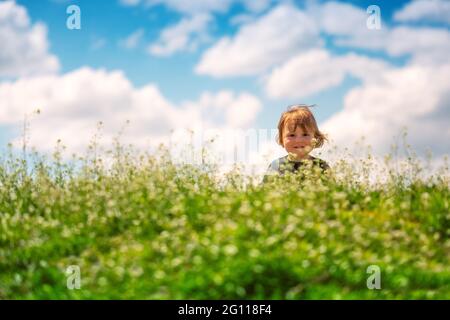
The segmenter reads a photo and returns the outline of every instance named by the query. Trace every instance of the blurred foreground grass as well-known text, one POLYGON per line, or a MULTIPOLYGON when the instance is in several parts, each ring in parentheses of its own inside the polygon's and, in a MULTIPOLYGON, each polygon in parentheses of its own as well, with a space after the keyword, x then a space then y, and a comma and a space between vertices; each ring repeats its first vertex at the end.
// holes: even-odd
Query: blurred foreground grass
POLYGON ((387 173, 383 182, 365 181, 347 164, 334 165, 332 174, 318 177, 312 172, 289 175, 262 185, 257 178, 247 177, 235 170, 220 178, 216 174, 216 168, 174 165, 165 154, 118 159, 107 165, 96 159, 86 159, 76 165, 62 162, 58 154, 51 162, 37 156, 26 161, 11 154, 2 156, 0 167, 0 299, 217 299, 243 298, 248 299, 396 299, 437 298, 450 299, 449 240, 449 188, 448 171, 424 179, 415 177, 413 172, 408 175, 387 173), (66 268, 72 265, 80 266, 81 290, 68 290, 66 268), (370 264, 381 267, 381 290, 369 290, 366 285, 370 264))

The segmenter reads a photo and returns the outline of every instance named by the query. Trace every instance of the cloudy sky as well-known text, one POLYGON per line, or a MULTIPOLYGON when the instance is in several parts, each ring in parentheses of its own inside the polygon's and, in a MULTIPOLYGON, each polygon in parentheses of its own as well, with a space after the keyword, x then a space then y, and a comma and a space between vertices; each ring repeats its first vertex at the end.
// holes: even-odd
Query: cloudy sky
MULTIPOLYGON (((97 121, 102 121, 105 142, 126 126, 126 141, 142 147, 173 139, 171 129, 198 127, 220 129, 276 129, 280 114, 288 105, 298 103, 316 104, 315 113, 321 129, 340 147, 347 146, 363 136, 378 154, 386 152, 405 127, 408 131, 408 141, 420 154, 429 149, 438 157, 450 152, 450 0, 382 1, 169 0, 0 0, 0 142, 1 146, 20 137, 25 114, 31 119, 30 143, 42 150, 51 150, 59 138, 72 150, 82 150, 95 132, 97 121), (81 13, 81 29, 69 30, 66 24, 69 15, 66 10, 71 3, 79 6, 81 13), (373 17, 366 9, 371 5, 378 5, 381 15, 381 28, 374 28, 373 17), (35 109, 40 109, 42 114, 31 116, 35 109)), ((282 153, 269 138, 266 146, 278 154, 282 153)))

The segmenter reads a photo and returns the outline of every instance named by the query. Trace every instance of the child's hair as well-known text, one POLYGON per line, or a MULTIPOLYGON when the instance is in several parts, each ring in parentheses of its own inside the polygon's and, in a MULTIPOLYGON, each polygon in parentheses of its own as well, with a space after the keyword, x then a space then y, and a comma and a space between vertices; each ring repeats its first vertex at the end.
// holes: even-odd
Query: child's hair
POLYGON ((327 139, 326 135, 319 131, 316 121, 312 113, 309 108, 315 105, 310 105, 312 106, 301 104, 293 105, 288 107, 287 111, 283 112, 280 118, 278 125, 278 134, 276 138, 277 143, 283 146, 283 131, 286 123, 291 121, 295 122, 294 128, 291 130, 296 130, 297 126, 299 126, 305 131, 312 131, 316 140, 314 144, 315 148, 321 147, 327 139))

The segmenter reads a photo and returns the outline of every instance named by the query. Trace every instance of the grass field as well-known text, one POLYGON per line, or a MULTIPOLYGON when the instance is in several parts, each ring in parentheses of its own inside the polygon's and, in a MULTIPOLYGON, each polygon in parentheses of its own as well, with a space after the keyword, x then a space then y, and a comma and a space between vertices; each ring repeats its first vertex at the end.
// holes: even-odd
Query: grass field
POLYGON ((96 158, 87 158, 71 164, 62 161, 58 153, 50 161, 34 154, 26 159, 5 153, 0 163, 0 299, 227 299, 232 298, 255 299, 450 299, 449 182, 447 170, 426 178, 416 178, 414 170, 401 173, 388 172, 383 182, 365 180, 348 165, 335 165, 329 175, 317 175, 311 170, 275 179, 262 185, 257 178, 246 177, 236 170, 220 178, 215 174, 217 168, 174 165, 163 152, 154 156, 116 158, 108 167, 96 158), (367 268, 373 264, 380 268, 381 290, 367 288, 367 268), (79 266, 81 289, 68 289, 68 266, 79 266))

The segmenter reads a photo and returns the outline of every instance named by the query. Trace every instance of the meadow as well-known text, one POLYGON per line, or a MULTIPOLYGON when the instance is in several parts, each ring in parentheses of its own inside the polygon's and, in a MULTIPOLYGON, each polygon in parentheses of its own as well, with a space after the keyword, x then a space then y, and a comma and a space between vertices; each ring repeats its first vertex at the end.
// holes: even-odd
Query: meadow
POLYGON ((92 154, 69 161, 63 160, 59 151, 49 158, 35 153, 23 156, 8 150, 0 158, 0 299, 450 299, 449 239, 450 197, 448 165, 436 173, 423 176, 424 166, 410 158, 404 171, 387 170, 381 179, 371 176, 370 166, 363 163, 360 170, 342 160, 334 165, 331 172, 323 174, 307 168, 301 172, 271 179, 263 184, 260 177, 245 176, 238 168, 218 177, 215 164, 194 165, 173 163, 165 150, 152 155, 113 154, 113 161, 107 162, 92 154), (381 289, 368 289, 368 266, 379 266, 381 289), (68 266, 78 266, 80 273, 80 288, 68 288, 68 266))

